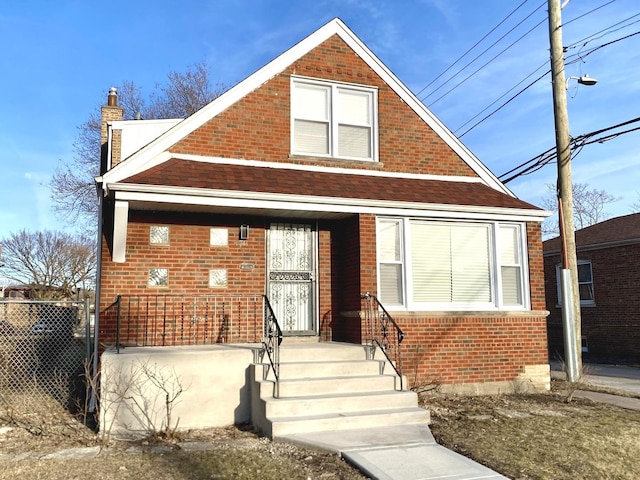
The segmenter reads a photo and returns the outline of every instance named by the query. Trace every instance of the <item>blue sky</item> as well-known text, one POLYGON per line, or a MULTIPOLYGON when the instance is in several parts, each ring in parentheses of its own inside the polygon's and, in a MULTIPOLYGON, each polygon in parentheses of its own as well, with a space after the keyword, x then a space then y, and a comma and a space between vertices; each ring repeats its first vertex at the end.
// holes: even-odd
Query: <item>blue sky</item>
MULTIPOLYGON (((465 0, 322 0, 313 2, 290 0, 189 0, 123 1, 61 0, 56 2, 36 0, 21 2, 3 2, 0 6, 0 40, 4 48, 0 59, 2 103, 0 110, 0 239, 20 230, 71 229, 54 217, 47 184, 59 160, 70 159, 78 128, 95 108, 105 102, 109 87, 130 79, 148 93, 172 71, 185 71, 190 64, 206 61, 211 67, 213 80, 231 87, 334 17, 340 17, 415 94, 420 91, 523 2, 487 0, 480 2, 465 0)), ((474 71, 479 70, 460 86, 429 107, 457 135, 516 93, 518 88, 465 127, 457 129, 540 66, 537 76, 548 70, 549 45, 545 0, 529 0, 486 40, 420 95, 420 99, 512 28, 513 32, 446 86, 425 99, 427 106, 474 71), (531 32, 486 66, 482 66, 531 28, 531 32), (534 11, 518 28, 517 23, 534 11)), ((592 88, 569 81, 568 102, 571 135, 576 136, 640 117, 640 35, 601 48, 567 67, 566 76, 590 75, 600 81, 592 88)), ((497 176, 555 145, 550 80, 547 76, 461 138, 464 142, 497 176)), ((640 201, 640 132, 632 132, 605 143, 585 146, 573 163, 573 179, 621 198, 606 210, 614 216, 630 213, 632 203, 640 201)), ((640 13, 638 0, 571 0, 563 11, 565 45, 569 45, 640 13), (602 5, 595 13, 584 14, 602 5)), ((547 184, 556 182, 555 164, 507 184, 520 198, 539 205, 547 184)), ((602 37, 568 51, 574 60, 594 47, 640 31, 640 22, 618 31, 601 33, 602 37)))

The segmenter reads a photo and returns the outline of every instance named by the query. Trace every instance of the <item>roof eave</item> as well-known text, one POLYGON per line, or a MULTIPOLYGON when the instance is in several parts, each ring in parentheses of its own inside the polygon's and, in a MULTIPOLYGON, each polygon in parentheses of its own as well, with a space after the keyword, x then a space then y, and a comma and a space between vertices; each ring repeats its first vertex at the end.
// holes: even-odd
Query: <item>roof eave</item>
POLYGON ((196 189, 188 187, 182 187, 124 183, 106 185, 107 190, 113 192, 116 200, 130 201, 201 205, 233 206, 251 208, 292 209, 365 214, 407 216, 433 216, 443 218, 467 218, 471 219, 528 221, 541 222, 553 213, 544 210, 473 205, 464 205, 410 202, 339 197, 329 197, 310 195, 279 194, 275 193, 216 189, 196 189))

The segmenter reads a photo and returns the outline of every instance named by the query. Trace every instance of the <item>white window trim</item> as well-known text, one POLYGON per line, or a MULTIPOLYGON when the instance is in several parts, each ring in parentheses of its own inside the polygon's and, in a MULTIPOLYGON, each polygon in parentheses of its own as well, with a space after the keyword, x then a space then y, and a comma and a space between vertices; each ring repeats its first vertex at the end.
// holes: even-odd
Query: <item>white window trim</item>
POLYGON ((290 150, 293 155, 344 159, 361 161, 366 162, 378 162, 379 156, 379 146, 378 99, 378 89, 375 87, 343 82, 322 80, 315 78, 291 75, 290 83, 291 101, 290 112, 290 150), (294 126, 295 122, 293 102, 294 102, 294 88, 296 83, 304 83, 329 88, 331 92, 331 97, 329 103, 329 153, 325 154, 302 152, 296 152, 294 142, 294 126), (371 148, 372 155, 371 158, 341 156, 336 155, 337 149, 338 127, 338 123, 335 119, 334 113, 335 100, 337 97, 337 92, 340 88, 345 89, 349 89, 366 93, 371 95, 371 148))
MULTIPOLYGON (((580 306, 596 306, 595 297, 595 291, 593 271, 593 265, 591 260, 577 260, 577 265, 582 265, 586 264, 590 265, 591 277, 591 281, 590 283, 592 287, 593 299, 588 300, 584 300, 580 299, 580 306)), ((557 297, 558 301, 556 305, 557 309, 562 307, 562 296, 560 276, 560 271, 562 268, 562 264, 556 264, 556 285, 557 297)), ((579 288, 580 282, 578 282, 578 290, 579 288)))
MULTIPOLYGON (((430 218, 416 218, 378 217, 376 223, 376 233, 379 220, 397 220, 401 221, 402 235, 401 255, 404 265, 402 275, 403 288, 402 295, 404 303, 396 305, 383 305, 388 309, 407 311, 526 311, 531 310, 528 259, 528 251, 525 225, 521 223, 490 221, 476 222, 467 220, 456 222, 471 225, 485 225, 490 229, 489 236, 489 260, 491 267, 490 285, 492 302, 464 303, 438 303, 416 302, 412 301, 413 283, 413 275, 411 258, 410 225, 412 221, 424 221, 434 223, 452 223, 430 218), (501 272, 501 265, 499 261, 499 235, 498 230, 500 226, 516 226, 519 231, 519 246, 521 257, 521 269, 522 305, 504 305, 502 297, 501 272)), ((377 252, 376 264, 378 292, 381 286, 378 250, 380 248, 377 244, 377 252)))

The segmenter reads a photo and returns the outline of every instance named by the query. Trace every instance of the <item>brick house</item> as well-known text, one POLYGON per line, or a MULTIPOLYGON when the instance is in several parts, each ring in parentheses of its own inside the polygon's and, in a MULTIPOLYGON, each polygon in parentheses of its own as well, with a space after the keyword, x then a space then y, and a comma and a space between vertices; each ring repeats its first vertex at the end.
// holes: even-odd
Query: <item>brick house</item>
MULTIPOLYGON (((640 212, 610 219, 576 231, 576 241, 581 309, 581 321, 582 347, 584 358, 593 361, 635 363, 640 362, 640 302, 637 295, 637 286, 640 281, 640 212)), ((557 269, 561 259, 559 237, 543 242, 546 296, 549 312, 548 323, 549 351, 552 358, 563 355, 562 319, 557 278, 557 269)))
POLYGON ((263 295, 267 298, 286 337, 361 344, 367 339, 364 293, 372 293, 405 334, 402 350, 403 371, 410 385, 435 382, 460 391, 505 391, 517 382, 548 388, 549 376, 544 295, 541 224, 547 213, 515 197, 407 88, 339 19, 334 19, 185 120, 123 121, 114 91, 103 109, 103 173, 97 180, 102 199, 102 247, 99 274, 100 301, 99 336, 101 345, 150 346, 261 342, 263 295))

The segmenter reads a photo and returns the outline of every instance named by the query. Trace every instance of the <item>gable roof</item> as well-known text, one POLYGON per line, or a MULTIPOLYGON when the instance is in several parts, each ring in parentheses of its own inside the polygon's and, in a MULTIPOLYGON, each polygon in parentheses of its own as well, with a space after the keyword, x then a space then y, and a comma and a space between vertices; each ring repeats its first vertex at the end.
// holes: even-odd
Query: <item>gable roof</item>
MULTIPOLYGON (((575 234, 577 248, 582 250, 617 246, 635 243, 640 243, 640 213, 636 213, 608 219, 604 221, 576 231, 575 234)), ((561 244, 561 238, 557 237, 543 242, 543 249, 545 253, 551 254, 560 250, 561 244)))
POLYGON ((171 157, 161 155, 169 148, 242 98, 285 69, 295 61, 334 35, 340 38, 422 119, 478 176, 488 186, 504 194, 515 197, 511 191, 496 178, 494 174, 445 127, 416 97, 368 48, 340 19, 335 18, 198 111, 173 127, 120 163, 97 180, 105 184, 119 182, 167 160, 171 157))

